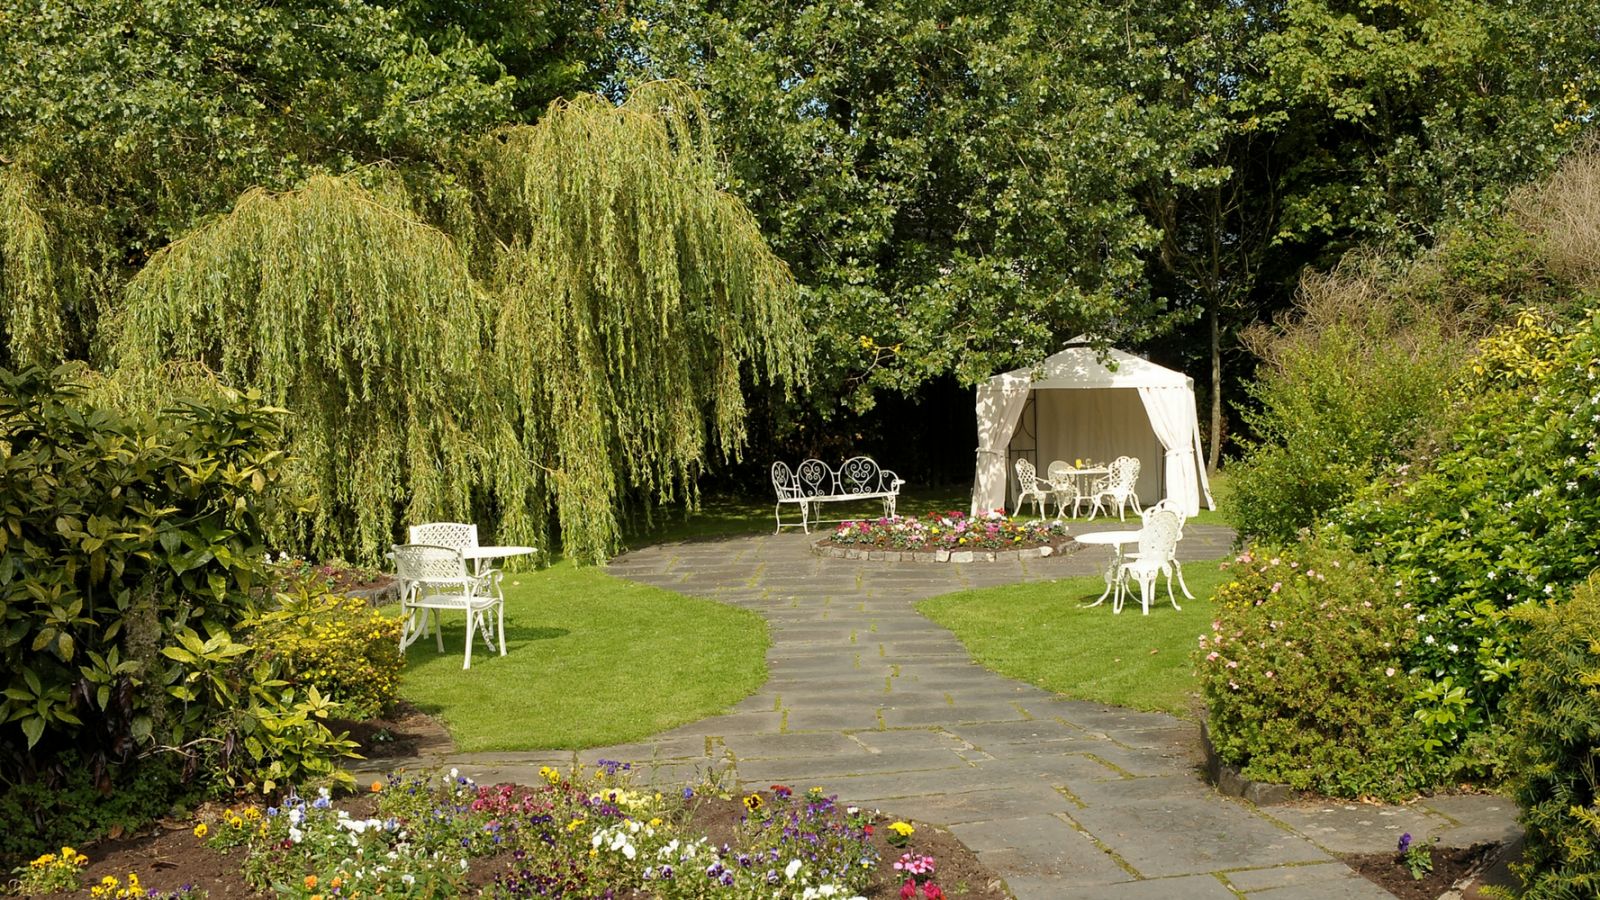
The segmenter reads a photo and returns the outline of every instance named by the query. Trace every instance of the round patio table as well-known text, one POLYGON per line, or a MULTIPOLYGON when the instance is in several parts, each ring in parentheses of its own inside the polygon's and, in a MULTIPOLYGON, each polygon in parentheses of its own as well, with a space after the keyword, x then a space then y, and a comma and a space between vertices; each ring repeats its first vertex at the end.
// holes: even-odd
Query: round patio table
POLYGON ((537 548, 529 546, 513 545, 500 546, 496 545, 463 547, 461 553, 463 558, 473 561, 475 574, 481 575, 487 564, 493 560, 518 556, 536 554, 537 548))
POLYGON ((1124 546, 1137 543, 1140 532, 1129 530, 1115 530, 1086 533, 1074 537, 1079 544, 1112 546, 1113 553, 1104 577, 1106 585, 1105 590, 1095 602, 1086 605, 1086 608, 1100 605, 1109 597, 1114 586, 1118 571, 1124 560, 1124 546))

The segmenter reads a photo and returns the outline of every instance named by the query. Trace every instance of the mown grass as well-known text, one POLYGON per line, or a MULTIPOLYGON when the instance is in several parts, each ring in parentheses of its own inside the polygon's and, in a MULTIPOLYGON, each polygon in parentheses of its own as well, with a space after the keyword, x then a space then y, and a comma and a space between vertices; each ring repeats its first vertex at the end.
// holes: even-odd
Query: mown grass
POLYGON ((917 609, 937 623, 951 630, 979 663, 996 672, 1071 697, 1139 709, 1193 716, 1199 703, 1191 656, 1199 635, 1209 631, 1213 593, 1225 578, 1217 562, 1186 563, 1183 575, 1197 599, 1190 602, 1177 593, 1182 612, 1172 609, 1161 583, 1160 603, 1142 616, 1136 596, 1120 615, 1112 615, 1109 598, 1101 607, 1083 608, 1105 589, 1102 578, 1090 577, 998 587, 939 596, 919 603, 917 609))
POLYGON ((463 752, 583 748, 631 741, 721 712, 758 689, 766 677, 765 654, 769 641, 765 620, 753 612, 616 578, 597 568, 562 562, 539 572, 505 576, 507 655, 503 658, 477 644, 471 670, 461 670, 465 617, 446 615, 444 654, 437 651, 432 635, 409 647, 400 694, 411 703, 442 720, 463 752))

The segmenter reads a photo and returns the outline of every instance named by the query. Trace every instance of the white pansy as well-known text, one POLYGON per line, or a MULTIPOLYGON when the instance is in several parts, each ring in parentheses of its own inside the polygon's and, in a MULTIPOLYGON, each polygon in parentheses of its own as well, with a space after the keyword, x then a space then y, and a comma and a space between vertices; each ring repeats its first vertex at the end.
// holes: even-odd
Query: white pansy
POLYGON ((800 859, 794 859, 786 866, 784 872, 786 879, 792 880, 803 864, 800 859))

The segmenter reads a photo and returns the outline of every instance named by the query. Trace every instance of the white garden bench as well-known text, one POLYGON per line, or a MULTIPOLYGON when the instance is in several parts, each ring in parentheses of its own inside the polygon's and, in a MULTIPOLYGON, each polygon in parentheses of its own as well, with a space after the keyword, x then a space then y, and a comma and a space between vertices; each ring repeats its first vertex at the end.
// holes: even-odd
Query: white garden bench
MULTIPOLYGON (((773 485, 777 495, 775 511, 778 533, 784 526, 798 524, 809 534, 809 524, 822 524, 820 505, 824 503, 878 500, 882 502, 885 517, 893 516, 899 489, 905 482, 892 471, 883 469, 870 457, 858 456, 847 460, 835 470, 818 459, 807 459, 792 471, 783 461, 774 462, 771 472, 773 485), (799 510, 799 521, 784 522, 781 514, 785 504, 793 504, 799 510)), ((833 523, 845 520, 825 520, 833 523)))

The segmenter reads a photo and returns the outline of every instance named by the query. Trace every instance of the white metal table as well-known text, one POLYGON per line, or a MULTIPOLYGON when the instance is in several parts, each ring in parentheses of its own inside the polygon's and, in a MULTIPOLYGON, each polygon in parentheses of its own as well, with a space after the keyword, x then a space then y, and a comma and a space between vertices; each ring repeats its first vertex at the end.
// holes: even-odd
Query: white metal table
POLYGON ((1074 501, 1073 519, 1077 516, 1077 503, 1084 495, 1086 489, 1085 478, 1109 474, 1109 468, 1104 466, 1086 466, 1079 468, 1071 468, 1056 471, 1066 478, 1050 481, 1056 497, 1058 518, 1064 503, 1063 496, 1071 490, 1074 501))
POLYGON ((529 546, 513 545, 485 545, 462 548, 461 552, 464 559, 472 560, 474 565, 474 574, 481 575, 488 564, 494 560, 538 553, 537 548, 529 546))
POLYGON ((1109 597, 1116 581, 1119 569, 1125 559, 1124 546, 1138 543, 1139 532, 1130 530, 1114 530, 1088 533, 1075 536, 1076 542, 1087 545, 1101 545, 1113 547, 1113 554, 1105 575, 1106 588, 1100 597, 1087 607, 1098 606, 1109 597))

